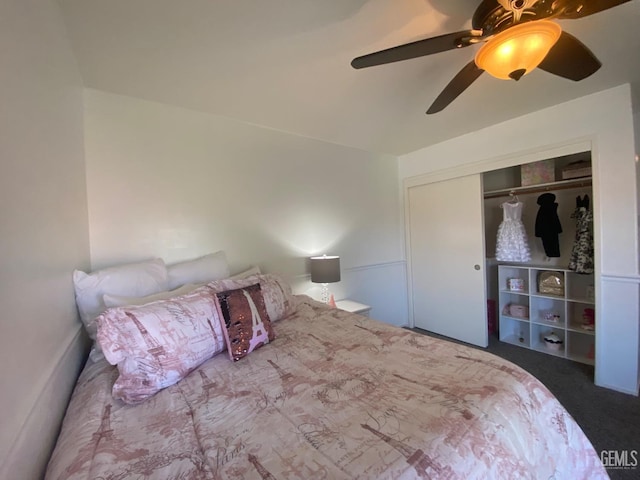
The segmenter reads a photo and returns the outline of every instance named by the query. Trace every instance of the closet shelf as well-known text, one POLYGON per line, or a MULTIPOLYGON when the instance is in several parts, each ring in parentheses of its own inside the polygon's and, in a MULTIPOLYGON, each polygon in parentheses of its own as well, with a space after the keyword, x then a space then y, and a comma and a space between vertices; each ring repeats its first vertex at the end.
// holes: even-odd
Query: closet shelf
MULTIPOLYGON (((590 309, 592 322, 599 322, 594 316, 595 304, 591 299, 584 302, 576 302, 572 300, 578 298, 586 300, 593 291, 594 274, 579 274, 570 270, 558 268, 552 266, 538 267, 504 264, 499 264, 498 269, 498 277, 499 297, 498 302, 499 328, 499 337, 501 341, 572 360, 593 365, 595 361, 595 330, 581 328, 590 309), (540 273, 551 270, 564 276, 563 295, 548 295, 540 292, 538 282, 540 273), (512 279, 521 279, 524 291, 512 292, 509 288, 512 279), (511 315, 514 305, 519 307, 517 311, 524 309, 528 314, 528 319, 518 318, 511 315), (560 345, 548 344, 545 338, 554 333, 561 341, 560 345)), ((592 323, 594 329, 596 324, 592 323)))
POLYGON ((592 184, 592 177, 584 177, 574 179, 558 181, 549 183, 535 185, 516 187, 494 190, 484 192, 484 199, 510 196, 513 194, 539 193, 554 190, 559 190, 583 187, 590 187, 592 184))

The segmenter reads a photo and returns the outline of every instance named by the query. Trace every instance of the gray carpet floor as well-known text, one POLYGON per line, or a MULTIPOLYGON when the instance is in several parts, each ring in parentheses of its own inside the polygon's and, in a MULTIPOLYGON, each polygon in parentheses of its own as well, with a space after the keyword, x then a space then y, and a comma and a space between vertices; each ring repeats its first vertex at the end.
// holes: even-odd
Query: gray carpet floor
MULTIPOLYGON (((638 454, 637 459, 639 463, 636 468, 621 469, 611 468, 606 469, 612 479, 640 479, 640 398, 599 387, 594 385, 594 367, 501 342, 495 336, 490 336, 489 347, 485 350, 512 362, 528 371, 542 382, 558 399, 581 427, 598 452, 613 450, 622 452, 636 450, 638 454)), ((451 339, 418 329, 412 329, 416 332, 451 341, 451 339)))

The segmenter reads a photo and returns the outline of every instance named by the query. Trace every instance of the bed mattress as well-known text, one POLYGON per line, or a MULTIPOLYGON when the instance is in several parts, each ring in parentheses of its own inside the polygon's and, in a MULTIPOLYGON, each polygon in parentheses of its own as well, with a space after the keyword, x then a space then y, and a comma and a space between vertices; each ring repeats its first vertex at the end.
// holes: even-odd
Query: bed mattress
POLYGON ((224 353, 211 358, 178 383, 163 390, 139 405, 127 405, 112 398, 111 388, 119 372, 105 361, 88 362, 80 376, 65 417, 62 430, 47 470, 46 480, 135 479, 430 479, 587 479, 608 478, 595 450, 576 423, 543 384, 516 365, 479 350, 422 335, 320 304, 307 297, 298 297, 297 313, 273 324, 277 339, 235 363, 224 353))

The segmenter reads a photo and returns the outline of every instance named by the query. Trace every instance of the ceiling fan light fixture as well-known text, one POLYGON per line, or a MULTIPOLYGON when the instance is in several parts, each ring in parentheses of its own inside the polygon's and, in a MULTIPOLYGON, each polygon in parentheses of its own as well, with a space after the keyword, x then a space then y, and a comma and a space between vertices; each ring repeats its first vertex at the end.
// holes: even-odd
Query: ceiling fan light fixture
POLYGON ((478 51, 475 57, 475 62, 478 67, 496 78, 508 80, 513 79, 518 80, 521 76, 530 72, 541 63, 560 37, 562 30, 557 23, 546 20, 538 20, 518 24, 499 33, 486 42, 478 51))

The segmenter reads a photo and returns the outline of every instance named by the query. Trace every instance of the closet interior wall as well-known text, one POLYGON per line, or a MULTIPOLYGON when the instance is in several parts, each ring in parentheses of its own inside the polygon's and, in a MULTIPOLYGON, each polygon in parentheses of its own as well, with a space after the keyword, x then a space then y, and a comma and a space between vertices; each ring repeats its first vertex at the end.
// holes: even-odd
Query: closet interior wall
MULTIPOLYGON (((554 189, 552 185, 547 190, 530 193, 524 193, 516 192, 519 201, 523 203, 522 220, 526 231, 531 253, 531 261, 522 265, 541 266, 564 269, 568 268, 575 237, 576 226, 575 219, 570 218, 576 207, 576 196, 590 195, 590 210, 593 204, 592 186, 580 186, 564 189, 554 189), (547 192, 555 194, 558 205, 558 214, 563 230, 559 237, 561 257, 547 258, 540 238, 535 237, 535 222, 539 207, 537 200, 540 195, 547 192)), ((502 203, 512 201, 510 195, 506 193, 502 196, 484 199, 486 261, 485 270, 487 277, 487 291, 488 299, 494 300, 497 310, 498 302, 498 262, 495 257, 498 228, 503 219, 502 203)), ((483 173, 483 189, 485 194, 490 191, 521 186, 521 166, 512 167, 483 173)), ((561 169, 571 161, 582 160, 591 160, 589 152, 575 156, 556 158, 556 179, 561 179, 561 169)), ((530 187, 535 188, 535 184, 530 187)), ((496 319, 498 314, 496 309, 496 319)))

